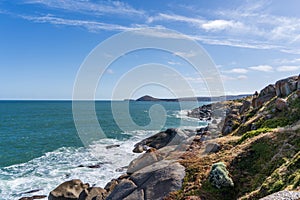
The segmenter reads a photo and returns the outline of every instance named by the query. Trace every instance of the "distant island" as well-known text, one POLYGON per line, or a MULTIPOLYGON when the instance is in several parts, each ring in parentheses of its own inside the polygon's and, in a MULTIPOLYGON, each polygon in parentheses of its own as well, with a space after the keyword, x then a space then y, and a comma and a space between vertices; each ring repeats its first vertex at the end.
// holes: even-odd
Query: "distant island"
MULTIPOLYGON (((240 99, 246 97, 251 96, 251 94, 243 94, 239 95, 232 95, 213 97, 192 97, 174 98, 169 98, 171 99, 165 98, 157 98, 147 95, 141 97, 135 100, 136 101, 160 101, 171 102, 188 101, 218 101, 233 100, 240 99)), ((127 101, 128 101, 128 99, 124 100, 127 101)))

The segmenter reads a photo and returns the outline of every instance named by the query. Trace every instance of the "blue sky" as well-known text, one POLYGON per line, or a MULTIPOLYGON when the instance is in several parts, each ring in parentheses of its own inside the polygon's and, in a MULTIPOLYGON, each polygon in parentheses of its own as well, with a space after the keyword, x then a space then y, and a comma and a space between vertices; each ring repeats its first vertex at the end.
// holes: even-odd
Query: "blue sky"
MULTIPOLYGON (((28 0, 12 1, 0 0, 0 99, 71 99, 75 78, 81 64, 91 50, 103 41, 114 35, 123 31, 133 30, 143 27, 155 27, 172 29, 182 33, 195 40, 208 52, 221 74, 226 94, 252 93, 268 84, 285 77, 300 74, 300 14, 299 10, 300 2, 296 0, 250 1, 233 0, 229 2, 221 0, 207 1, 202 0, 146 1, 137 0, 125 1, 59 0, 28 0)), ((207 95, 203 83, 186 62, 177 56, 163 52, 147 50, 139 52, 134 52, 119 59, 111 65, 101 80, 96 92, 96 99, 110 99, 115 85, 122 76, 135 66, 150 63, 160 63, 172 67, 188 80, 197 96, 207 95)), ((154 85, 148 85, 133 92, 132 98, 147 94, 159 97, 169 97, 173 95, 164 89, 154 85)), ((185 96, 189 93, 181 92, 181 96, 185 96)))

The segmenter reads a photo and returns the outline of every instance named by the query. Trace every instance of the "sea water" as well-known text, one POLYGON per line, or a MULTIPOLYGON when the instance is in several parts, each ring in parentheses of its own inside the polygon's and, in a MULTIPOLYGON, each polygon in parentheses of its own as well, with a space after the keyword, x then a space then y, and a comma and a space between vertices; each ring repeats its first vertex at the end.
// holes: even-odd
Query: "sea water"
MULTIPOLYGON (((112 179, 117 177, 126 172, 126 167, 132 159, 139 155, 132 153, 134 144, 147 137, 167 128, 186 128, 193 129, 205 125, 205 123, 186 116, 187 111, 203 104, 203 102, 140 102, 132 101, 128 102, 124 101, 113 102, 118 104, 118 106, 129 106, 130 116, 133 122, 140 127, 146 127, 151 121, 149 113, 154 104, 164 108, 166 119, 163 126, 144 129, 142 128, 136 130, 124 129, 118 124, 114 118, 115 114, 126 117, 122 110, 112 111, 112 101, 95 101, 95 108, 98 121, 103 131, 107 137, 94 142, 88 145, 84 146, 78 134, 74 123, 72 111, 72 101, 0 101, 0 199, 17 199, 24 196, 41 195, 46 195, 58 185, 64 181, 77 178, 96 186, 104 187, 106 183, 112 179), (25 193, 32 190, 40 190, 29 194, 25 193), (110 145, 119 145, 118 147, 106 148, 110 145), (99 168, 89 168, 86 166, 94 166, 96 164, 99 168)), ((89 126, 89 119, 86 119, 87 126, 89 126)))

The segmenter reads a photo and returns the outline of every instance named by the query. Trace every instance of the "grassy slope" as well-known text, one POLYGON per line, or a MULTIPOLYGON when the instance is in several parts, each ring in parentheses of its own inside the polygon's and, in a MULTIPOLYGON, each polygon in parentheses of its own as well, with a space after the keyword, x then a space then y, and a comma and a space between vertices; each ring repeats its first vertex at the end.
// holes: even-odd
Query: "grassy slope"
POLYGON ((297 129, 297 122, 300 118, 300 99, 293 99, 288 97, 289 109, 284 111, 274 111, 274 105, 275 99, 271 99, 264 107, 256 110, 250 109, 246 114, 249 123, 255 123, 258 129, 253 131, 243 131, 243 127, 246 123, 241 125, 230 135, 215 139, 213 141, 221 144, 222 148, 218 153, 210 154, 202 154, 201 144, 191 152, 187 153, 183 158, 181 162, 186 168, 186 176, 181 190, 169 195, 171 199, 184 199, 188 196, 198 196, 202 199, 220 199, 224 200, 241 199, 258 199, 271 193, 285 189, 292 190, 299 189, 300 185, 300 127, 297 129), (212 163, 223 161, 227 166, 235 184, 234 188, 224 188, 220 190, 213 187, 207 180, 212 163), (273 115, 270 119, 265 120, 265 115, 273 115), (278 128, 283 126, 287 128, 278 128))

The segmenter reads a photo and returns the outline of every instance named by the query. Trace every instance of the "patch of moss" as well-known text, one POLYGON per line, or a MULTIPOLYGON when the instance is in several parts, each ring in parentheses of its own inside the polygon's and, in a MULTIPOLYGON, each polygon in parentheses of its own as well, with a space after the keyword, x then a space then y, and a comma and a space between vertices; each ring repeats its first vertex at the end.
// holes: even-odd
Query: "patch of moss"
POLYGON ((290 124, 290 122, 288 118, 280 117, 281 118, 277 118, 269 119, 263 122, 261 126, 263 128, 273 128, 282 127, 286 126, 290 124))
POLYGON ((266 133, 272 131, 272 129, 270 128, 260 128, 260 129, 249 131, 244 134, 243 135, 240 139, 239 138, 238 144, 240 144, 247 139, 250 138, 254 137, 262 133, 266 133))

